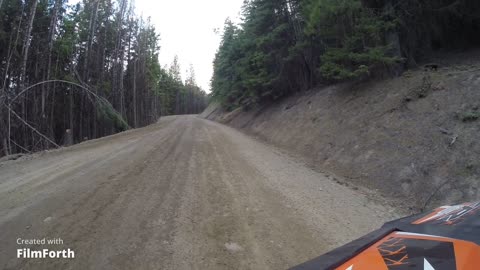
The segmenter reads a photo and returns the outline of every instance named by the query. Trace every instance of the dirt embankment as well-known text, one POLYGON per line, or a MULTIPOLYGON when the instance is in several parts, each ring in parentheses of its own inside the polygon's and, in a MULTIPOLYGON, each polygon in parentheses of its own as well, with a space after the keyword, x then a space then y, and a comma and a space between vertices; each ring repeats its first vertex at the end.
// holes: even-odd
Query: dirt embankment
POLYGON ((381 190, 383 194, 396 199, 415 209, 479 198, 480 159, 480 53, 444 56, 434 61, 439 64, 438 71, 421 69, 406 72, 402 77, 369 83, 339 85, 319 88, 287 98, 277 103, 248 110, 239 109, 228 114, 213 104, 202 114, 206 118, 221 122, 255 135, 273 144, 287 149, 302 156, 313 166, 321 170, 327 170, 346 178, 347 184, 381 190))

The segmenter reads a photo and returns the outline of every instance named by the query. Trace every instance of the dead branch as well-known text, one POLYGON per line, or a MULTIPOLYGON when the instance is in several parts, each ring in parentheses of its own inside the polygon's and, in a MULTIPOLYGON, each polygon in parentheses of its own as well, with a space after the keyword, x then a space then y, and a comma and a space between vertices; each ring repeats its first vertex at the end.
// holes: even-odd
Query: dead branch
POLYGON ((64 80, 47 80, 32 85, 28 87, 27 87, 17 94, 15 97, 10 100, 10 104, 14 103, 19 97, 29 90, 33 88, 44 84, 55 83, 62 83, 71 85, 76 86, 84 90, 88 93, 92 95, 101 100, 105 100, 104 99, 100 97, 92 91, 87 87, 77 83, 64 80))
POLYGON ((28 127, 34 131, 36 133, 53 145, 58 148, 61 147, 55 143, 46 136, 41 133, 36 129, 28 123, 11 109, 12 108, 8 107, 9 111, 22 122, 28 127))
POLYGON ((438 130, 443 134, 447 135, 451 135, 452 133, 448 130, 441 127, 439 127, 438 130))
MULTIPOLYGON (((10 114, 12 113, 21 121, 27 126, 33 130, 43 138, 54 145, 58 148, 59 146, 47 137, 30 125, 23 119, 11 109, 11 105, 22 95, 28 91, 33 88, 44 84, 55 83, 62 83, 75 86, 83 90, 88 94, 87 96, 93 104, 93 101, 90 96, 90 95, 94 97, 100 102, 104 104, 111 104, 108 100, 98 95, 89 88, 88 86, 73 82, 62 80, 52 79, 54 80, 47 80, 37 83, 25 88, 9 101, 9 103, 3 102, 3 104, 0 104, 0 109, 4 104, 8 109, 8 136, 9 148, 11 148, 10 144, 11 138, 10 140, 11 134, 10 132, 11 128, 11 120, 10 114)), ((117 111, 112 106, 112 110, 119 115, 122 115, 117 111)))
POLYGON ((16 143, 15 141, 11 140, 9 141, 24 151, 28 152, 26 153, 30 153, 32 152, 28 150, 16 143))
POLYGON ((426 210, 426 208, 430 203, 431 201, 444 186, 448 184, 452 181, 452 179, 448 179, 438 186, 437 187, 429 196, 425 202, 422 208, 421 209, 422 212, 426 210))
POLYGON ((451 147, 454 143, 455 145, 456 140, 457 142, 458 136, 459 135, 454 135, 450 144, 451 147))

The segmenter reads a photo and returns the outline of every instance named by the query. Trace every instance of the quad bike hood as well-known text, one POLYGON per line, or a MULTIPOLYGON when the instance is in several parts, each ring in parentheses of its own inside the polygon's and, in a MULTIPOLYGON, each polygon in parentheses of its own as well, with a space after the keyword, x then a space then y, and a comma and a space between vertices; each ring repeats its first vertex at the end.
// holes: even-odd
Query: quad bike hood
POLYGON ((461 205, 439 207, 431 212, 408 217, 387 223, 380 229, 308 262, 292 268, 294 270, 319 270, 323 269, 346 270, 474 270, 480 269, 480 201, 476 202, 460 204, 461 205))

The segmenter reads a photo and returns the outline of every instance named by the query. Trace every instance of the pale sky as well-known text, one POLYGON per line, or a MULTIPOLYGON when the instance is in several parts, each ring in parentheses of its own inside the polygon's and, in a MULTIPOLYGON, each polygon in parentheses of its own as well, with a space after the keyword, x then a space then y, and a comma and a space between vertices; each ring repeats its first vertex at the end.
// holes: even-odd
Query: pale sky
POLYGON ((137 15, 143 15, 144 18, 151 17, 151 21, 160 35, 160 63, 163 67, 165 64, 170 65, 175 55, 178 55, 182 70, 183 79, 185 79, 185 72, 189 67, 191 63, 194 67, 198 85, 208 92, 210 89, 210 81, 213 71, 213 65, 212 63, 220 42, 220 34, 215 34, 213 29, 218 28, 222 30, 226 18, 229 17, 235 22, 239 22, 239 14, 243 0, 135 0, 136 11, 137 15))

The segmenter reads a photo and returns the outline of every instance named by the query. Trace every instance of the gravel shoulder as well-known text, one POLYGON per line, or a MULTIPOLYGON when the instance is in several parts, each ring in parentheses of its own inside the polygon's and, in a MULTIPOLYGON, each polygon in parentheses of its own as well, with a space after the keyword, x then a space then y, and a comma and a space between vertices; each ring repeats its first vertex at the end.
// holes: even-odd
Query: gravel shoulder
POLYGON ((373 200, 370 193, 349 188, 334 181, 331 176, 310 169, 297 159, 226 126, 193 116, 164 117, 155 125, 78 145, 73 147, 0 163, 0 268, 5 269, 284 269, 308 260, 377 228, 387 221, 398 217, 398 211, 377 199, 373 200), (61 250, 67 247, 75 251, 75 259, 16 260, 17 248, 61 250), (63 239, 63 245, 30 246, 16 244, 17 239, 56 238, 63 239))

